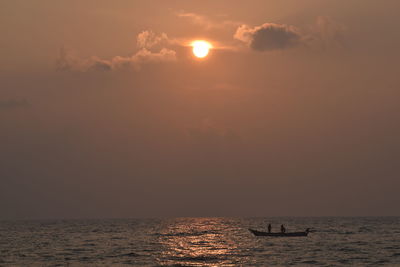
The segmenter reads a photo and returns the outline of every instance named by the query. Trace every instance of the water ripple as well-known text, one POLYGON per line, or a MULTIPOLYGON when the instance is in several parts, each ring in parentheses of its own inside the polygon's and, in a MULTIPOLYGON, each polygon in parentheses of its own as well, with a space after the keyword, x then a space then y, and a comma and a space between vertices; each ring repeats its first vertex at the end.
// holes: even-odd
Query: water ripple
POLYGON ((56 221, 8 221, 0 222, 0 266, 119 266, 124 265, 147 266, 290 266, 335 266, 348 265, 355 266, 400 265, 400 217, 344 218, 298 218, 282 217, 280 218, 192 218, 129 220, 86 220, 56 221), (262 230, 271 222, 276 232, 279 225, 284 223, 289 231, 301 231, 311 226, 314 230, 308 237, 296 238, 277 238, 255 237, 246 229, 251 228, 262 230))

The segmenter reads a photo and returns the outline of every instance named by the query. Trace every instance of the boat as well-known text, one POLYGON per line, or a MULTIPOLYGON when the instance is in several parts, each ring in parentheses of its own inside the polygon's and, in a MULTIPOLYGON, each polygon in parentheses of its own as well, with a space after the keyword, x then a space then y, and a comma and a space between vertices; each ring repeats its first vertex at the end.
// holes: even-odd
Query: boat
POLYGON ((256 236, 260 236, 279 237, 302 237, 307 236, 310 231, 310 229, 308 228, 303 232, 291 232, 287 233, 277 232, 273 233, 254 230, 252 229, 247 229, 256 236))

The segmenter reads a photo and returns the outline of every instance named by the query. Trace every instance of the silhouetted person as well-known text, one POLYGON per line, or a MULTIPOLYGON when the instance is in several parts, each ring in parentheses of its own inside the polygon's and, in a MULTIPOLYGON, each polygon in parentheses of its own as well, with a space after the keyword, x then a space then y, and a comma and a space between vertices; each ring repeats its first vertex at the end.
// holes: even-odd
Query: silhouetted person
POLYGON ((271 233, 271 228, 272 228, 271 224, 268 224, 268 233, 271 233))
POLYGON ((282 223, 281 228, 281 233, 285 233, 286 231, 285 227, 284 227, 282 223))

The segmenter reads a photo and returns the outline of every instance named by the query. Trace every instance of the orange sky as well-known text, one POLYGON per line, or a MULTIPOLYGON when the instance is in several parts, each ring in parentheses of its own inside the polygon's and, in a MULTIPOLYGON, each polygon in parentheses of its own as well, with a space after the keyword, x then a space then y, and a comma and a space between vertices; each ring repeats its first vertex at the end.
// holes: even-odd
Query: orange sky
POLYGON ((399 1, 306 1, 158 1, 63 1, 36 1, 6 0, 0 2, 1 63, 0 68, 0 218, 127 217, 156 216, 239 216, 398 215, 400 165, 397 155, 400 151, 398 71, 400 36, 398 32, 399 1), (213 46, 208 56, 201 60, 195 59, 188 44, 197 39, 209 41, 213 46))

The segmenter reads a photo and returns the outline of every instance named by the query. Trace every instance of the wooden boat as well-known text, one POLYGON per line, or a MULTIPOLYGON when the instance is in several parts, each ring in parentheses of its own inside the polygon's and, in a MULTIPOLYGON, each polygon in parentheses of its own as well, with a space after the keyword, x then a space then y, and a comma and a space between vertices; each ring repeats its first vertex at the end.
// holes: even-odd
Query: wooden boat
POLYGON ((271 233, 259 231, 251 229, 248 230, 256 236, 260 236, 279 237, 302 237, 307 236, 310 231, 309 232, 309 228, 307 228, 306 231, 302 232, 293 232, 285 233, 279 232, 271 233))

